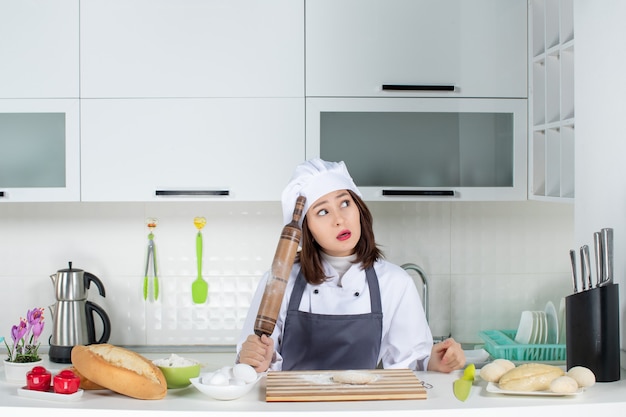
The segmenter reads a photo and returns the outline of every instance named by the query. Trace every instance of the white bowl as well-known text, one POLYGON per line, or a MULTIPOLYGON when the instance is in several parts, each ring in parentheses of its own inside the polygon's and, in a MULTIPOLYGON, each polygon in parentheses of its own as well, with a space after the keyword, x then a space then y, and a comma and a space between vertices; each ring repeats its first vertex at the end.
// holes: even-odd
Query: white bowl
POLYGON ((203 380, 210 380, 213 375, 220 372, 219 370, 215 372, 202 374, 198 377, 190 379, 191 384, 201 392, 206 395, 218 400, 231 400, 239 398, 251 391, 261 378, 263 374, 258 374, 256 380, 250 383, 239 385, 213 385, 202 383, 203 380))

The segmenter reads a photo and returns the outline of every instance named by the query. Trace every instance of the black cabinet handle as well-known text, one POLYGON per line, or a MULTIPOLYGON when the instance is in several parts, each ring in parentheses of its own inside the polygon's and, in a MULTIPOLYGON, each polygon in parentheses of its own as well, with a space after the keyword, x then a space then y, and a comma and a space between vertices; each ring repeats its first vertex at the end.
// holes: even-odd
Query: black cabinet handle
POLYGON ((0 191, 0 197, 4 197, 5 196, 5 192, 4 191, 0 191))
POLYGON ((451 190, 383 190, 382 192, 383 196, 422 196, 449 197, 455 197, 455 191, 451 190))
POLYGON ((413 85, 391 84, 382 84, 382 91, 455 91, 455 85, 413 85))
POLYGON ((229 190, 156 190, 155 193, 156 196, 229 196, 229 190))

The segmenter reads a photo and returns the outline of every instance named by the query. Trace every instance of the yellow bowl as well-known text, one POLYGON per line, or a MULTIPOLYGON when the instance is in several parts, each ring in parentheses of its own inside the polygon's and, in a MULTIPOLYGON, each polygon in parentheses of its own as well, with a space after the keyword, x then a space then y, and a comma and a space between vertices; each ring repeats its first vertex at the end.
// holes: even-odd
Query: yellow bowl
POLYGON ((189 379, 199 377, 201 367, 199 363, 194 365, 178 367, 172 366, 158 366, 164 375, 167 382, 168 389, 183 388, 189 386, 191 383, 189 379))

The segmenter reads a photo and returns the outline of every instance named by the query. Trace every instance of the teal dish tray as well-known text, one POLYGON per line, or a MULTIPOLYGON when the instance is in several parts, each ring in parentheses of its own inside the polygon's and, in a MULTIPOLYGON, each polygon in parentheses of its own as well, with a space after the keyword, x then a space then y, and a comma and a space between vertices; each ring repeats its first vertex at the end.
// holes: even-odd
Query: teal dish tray
POLYGON ((495 359, 506 359, 518 362, 564 362, 566 359, 566 344, 520 344, 515 341, 516 330, 486 330, 479 332, 479 336, 485 341, 484 349, 495 359))

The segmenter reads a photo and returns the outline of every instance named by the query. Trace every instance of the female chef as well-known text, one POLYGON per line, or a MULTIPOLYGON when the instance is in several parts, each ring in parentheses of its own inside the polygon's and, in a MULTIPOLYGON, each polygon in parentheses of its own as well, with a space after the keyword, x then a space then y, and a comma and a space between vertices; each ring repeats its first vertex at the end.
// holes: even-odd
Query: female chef
POLYGON ((251 365, 260 373, 267 370, 326 369, 373 369, 380 365, 384 368, 402 368, 447 372, 464 367, 465 357, 460 345, 451 338, 433 346, 433 340, 417 290, 411 277, 400 267, 384 260, 374 238, 371 215, 343 162, 329 162, 316 158, 299 165, 282 195, 284 225, 290 221, 297 197, 302 194, 307 199, 303 210, 301 250, 292 270, 272 337, 255 335, 253 330, 256 317, 269 274, 265 274, 252 301, 237 350, 237 361, 251 365))

